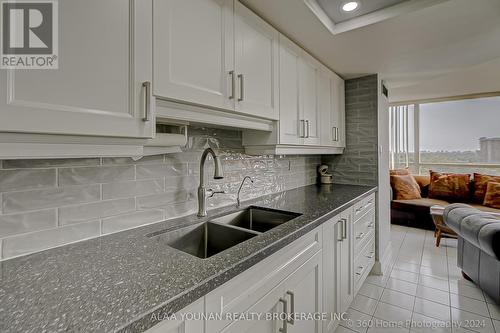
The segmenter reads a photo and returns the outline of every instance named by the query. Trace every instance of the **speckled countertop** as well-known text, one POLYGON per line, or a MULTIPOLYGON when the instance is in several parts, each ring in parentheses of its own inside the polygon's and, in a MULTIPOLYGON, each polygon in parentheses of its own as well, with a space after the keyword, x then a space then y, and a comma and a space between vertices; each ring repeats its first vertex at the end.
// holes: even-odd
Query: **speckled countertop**
POLYGON ((303 215, 207 259, 200 259, 169 247, 163 237, 146 237, 151 233, 168 230, 164 235, 174 233, 176 229, 196 224, 235 209, 233 206, 211 210, 208 217, 201 219, 194 215, 158 223, 9 260, 0 263, 0 332, 7 332, 142 332, 157 323, 150 320, 155 312, 157 318, 176 312, 329 219, 361 198, 375 191, 374 187, 345 185, 319 186, 312 185, 248 201, 243 204, 293 211, 303 215))

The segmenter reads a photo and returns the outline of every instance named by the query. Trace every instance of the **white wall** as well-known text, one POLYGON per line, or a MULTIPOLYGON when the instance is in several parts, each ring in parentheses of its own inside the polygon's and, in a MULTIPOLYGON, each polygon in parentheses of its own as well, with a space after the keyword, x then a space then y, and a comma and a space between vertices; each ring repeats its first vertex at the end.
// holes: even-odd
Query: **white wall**
POLYGON ((379 75, 378 86, 378 173, 378 225, 377 234, 379 254, 378 260, 380 261, 379 273, 384 272, 390 258, 390 200, 389 158, 389 101, 381 92, 382 82, 379 75))

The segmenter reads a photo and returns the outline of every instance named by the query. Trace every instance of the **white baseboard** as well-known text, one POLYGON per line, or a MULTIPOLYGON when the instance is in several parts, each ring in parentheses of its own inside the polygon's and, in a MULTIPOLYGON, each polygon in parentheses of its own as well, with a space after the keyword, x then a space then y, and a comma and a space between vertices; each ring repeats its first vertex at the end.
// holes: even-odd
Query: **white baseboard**
POLYGON ((392 262, 393 256, 391 242, 389 242, 384 251, 381 257, 380 256, 381 259, 376 261, 374 266, 372 269, 371 273, 375 275, 383 275, 387 273, 390 268, 392 262))

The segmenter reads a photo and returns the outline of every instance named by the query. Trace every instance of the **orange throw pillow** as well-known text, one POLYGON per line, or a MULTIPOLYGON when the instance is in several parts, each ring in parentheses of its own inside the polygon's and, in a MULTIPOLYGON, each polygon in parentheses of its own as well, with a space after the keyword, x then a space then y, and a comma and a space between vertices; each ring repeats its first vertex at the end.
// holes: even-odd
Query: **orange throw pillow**
POLYGON ((403 168, 405 169, 393 169, 389 171, 391 176, 396 175, 410 175, 410 172, 408 168, 403 168))
POLYGON ((412 175, 392 175, 390 178, 392 188, 394 189, 396 196, 396 200, 402 200, 421 199, 420 188, 414 179, 412 175))
POLYGON ((487 188, 484 200, 483 205, 486 206, 498 209, 500 209, 500 183, 496 182, 488 182, 487 184, 487 188))
POLYGON ((434 198, 453 201, 461 201, 463 202, 468 200, 470 195, 470 174, 449 174, 430 171, 430 177, 429 198, 434 198))
POLYGON ((474 201, 478 203, 483 203, 484 201, 488 182, 500 182, 500 176, 485 175, 483 174, 474 173, 474 201))

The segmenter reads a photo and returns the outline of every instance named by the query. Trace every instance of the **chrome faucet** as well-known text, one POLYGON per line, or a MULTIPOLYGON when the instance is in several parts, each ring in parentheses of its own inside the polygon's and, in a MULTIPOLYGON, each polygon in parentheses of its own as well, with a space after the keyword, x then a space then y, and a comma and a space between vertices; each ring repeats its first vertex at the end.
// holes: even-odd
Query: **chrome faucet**
POLYGON ((245 176, 242 181, 238 190, 237 197, 237 207, 240 207, 240 202, 241 204, 240 197, 240 193, 243 186, 246 180, 249 179, 252 184, 254 182, 250 176, 245 176))
POLYGON ((223 173, 222 164, 219 158, 211 148, 204 149, 201 159, 200 166, 200 183, 198 189, 198 205, 199 207, 197 216, 202 217, 207 216, 206 205, 206 201, 207 197, 212 197, 216 194, 221 193, 227 193, 224 191, 215 191, 211 189, 205 189, 204 180, 204 172, 205 162, 209 154, 212 155, 214 161, 215 167, 214 179, 223 179, 223 173))

